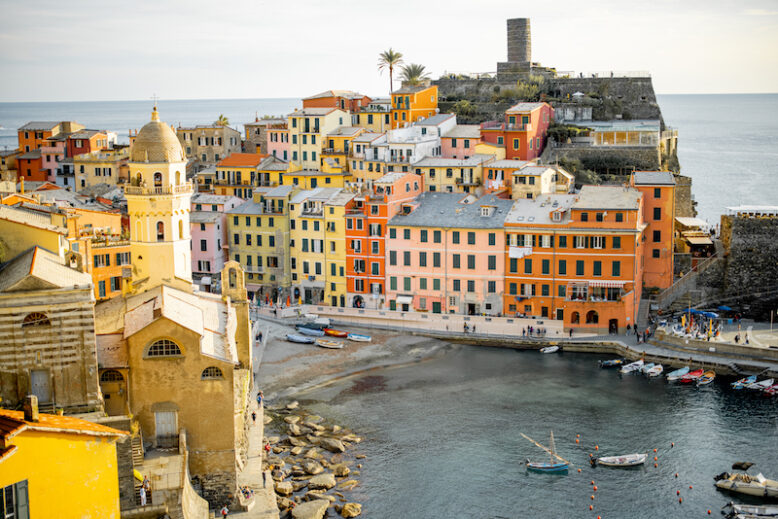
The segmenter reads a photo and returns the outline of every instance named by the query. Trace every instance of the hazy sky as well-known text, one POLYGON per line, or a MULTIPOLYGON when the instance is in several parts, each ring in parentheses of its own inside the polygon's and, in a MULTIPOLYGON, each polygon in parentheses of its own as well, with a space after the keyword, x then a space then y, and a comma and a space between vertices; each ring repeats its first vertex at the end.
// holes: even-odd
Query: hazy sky
POLYGON ((657 93, 729 93, 778 92, 778 0, 656 0, 637 2, 626 0, 556 0, 552 2, 529 2, 518 0, 448 0, 444 3, 420 0, 330 0, 179 1, 137 0, 130 2, 39 0, 32 1, 0 0, 0 12, 5 23, 0 34, 0 101, 116 100, 147 99, 155 93, 163 99, 301 97, 329 89, 351 89, 375 96, 388 94, 388 76, 376 70, 377 54, 391 46, 404 54, 407 62, 424 64, 434 78, 446 71, 495 71, 497 62, 506 60, 506 18, 531 17, 533 61, 565 71, 649 70, 657 93))

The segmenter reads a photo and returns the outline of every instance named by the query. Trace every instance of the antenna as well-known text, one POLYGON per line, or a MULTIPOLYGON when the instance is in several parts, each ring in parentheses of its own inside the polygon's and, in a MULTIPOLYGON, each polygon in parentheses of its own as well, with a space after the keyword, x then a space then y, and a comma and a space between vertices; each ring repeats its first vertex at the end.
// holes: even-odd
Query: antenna
POLYGON ((159 100, 159 96, 155 95, 157 94, 155 93, 149 98, 152 99, 154 102, 154 107, 156 110, 157 106, 157 101, 159 100))

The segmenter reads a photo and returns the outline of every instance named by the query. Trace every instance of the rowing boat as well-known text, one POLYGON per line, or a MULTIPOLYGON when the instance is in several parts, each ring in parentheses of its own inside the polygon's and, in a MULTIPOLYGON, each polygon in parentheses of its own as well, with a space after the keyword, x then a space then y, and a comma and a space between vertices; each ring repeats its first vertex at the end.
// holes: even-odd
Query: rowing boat
POLYGON ((675 370, 669 373, 666 378, 670 382, 678 380, 689 372, 689 367, 685 365, 685 367, 675 370))
POLYGON ((550 432, 550 448, 545 447, 529 437, 520 432, 521 436, 535 444, 550 455, 550 462, 533 462, 528 459, 524 462, 529 471, 530 470, 538 472, 564 474, 567 473, 570 462, 559 456, 555 453, 553 431, 550 432))
POLYGON ((593 458, 597 464, 610 467, 629 467, 641 465, 647 460, 647 454, 636 453, 634 454, 616 456, 593 458))
POLYGON ((690 383, 695 382, 703 375, 704 371, 702 368, 695 370, 690 372, 680 378, 680 383, 690 383))
POLYGON ((312 336, 317 337, 321 337, 325 335, 324 331, 322 330, 307 327, 298 325, 296 328, 298 332, 304 335, 312 336))
POLYGON ((624 364, 624 359, 609 359, 611 360, 599 361, 599 366, 602 368, 607 368, 616 367, 620 366, 624 364))
POLYGON ((555 353, 561 349, 557 346, 548 346, 550 347, 545 347, 540 349, 540 352, 546 354, 555 353))
POLYGON ((347 339, 352 341, 361 342, 369 342, 372 340, 371 336, 353 333, 349 333, 347 336, 347 339))
POLYGON ((648 370, 647 374, 649 377, 653 377, 660 376, 663 372, 663 366, 660 364, 656 364, 649 370, 648 370))
POLYGON ((644 362, 642 359, 635 362, 633 362, 624 366, 620 369, 620 373, 630 373, 638 370, 643 366, 644 362))
POLYGON ((761 381, 752 383, 746 386, 747 389, 758 390, 762 391, 772 386, 775 380, 771 378, 767 379, 761 381))
POLYGON ((305 344, 312 344, 316 341, 313 337, 291 334, 286 334, 286 340, 290 342, 305 344))
POLYGON ((774 384, 774 385, 768 388, 764 389, 764 393, 769 396, 773 396, 777 394, 778 394, 778 384, 774 384))
POLYGON ((737 504, 730 502, 722 508, 731 508, 731 510, 727 517, 735 517, 740 514, 747 514, 754 517, 762 517, 766 518, 773 517, 778 517, 778 506, 772 505, 751 505, 737 504))
POLYGON ((343 349, 343 341, 336 341, 324 338, 320 338, 315 341, 316 345, 324 348, 335 349, 343 349))
POLYGON ((738 390, 742 389, 748 385, 756 382, 756 375, 751 375, 751 376, 743 378, 737 381, 732 383, 731 386, 733 389, 738 390))
POLYGON ((339 330, 330 328, 324 328, 324 333, 329 336, 338 337, 342 338, 347 337, 348 333, 344 331, 339 330))
POLYGON ((649 370, 653 368, 656 365, 653 363, 647 363, 649 364, 645 364, 640 368, 640 372, 647 374, 649 370))
POLYGON ((706 385, 712 383, 715 378, 716 374, 713 370, 709 370, 704 373, 697 381, 698 386, 706 385))

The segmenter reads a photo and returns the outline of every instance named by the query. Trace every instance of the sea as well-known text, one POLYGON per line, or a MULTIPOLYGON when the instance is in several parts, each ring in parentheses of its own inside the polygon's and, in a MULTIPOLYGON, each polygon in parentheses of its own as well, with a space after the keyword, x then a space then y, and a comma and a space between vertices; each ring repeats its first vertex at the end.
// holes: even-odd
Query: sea
POLYGON ((757 464, 748 472, 778 479, 778 400, 745 390, 734 391, 722 380, 701 388, 598 368, 598 355, 569 353, 546 355, 534 352, 462 345, 437 358, 405 366, 374 370, 295 395, 305 409, 353 430, 363 439, 353 451, 364 455, 357 485, 348 498, 362 503, 364 518, 543 518, 622 519, 691 518, 720 517, 720 508, 730 501, 748 502, 715 489, 713 477, 730 469, 734 461, 749 461, 757 464), (553 431, 557 453, 572 464, 566 476, 527 472, 525 460, 548 462, 549 455, 522 437, 522 433, 546 446, 553 431), (649 460, 644 466, 626 469, 589 466, 589 455, 608 456, 647 452, 649 460))
MULTIPOLYGON (((700 217, 715 225, 728 207, 740 205, 778 205, 778 94, 728 95, 659 95, 658 99, 666 124, 679 130, 679 156, 682 173, 693 178, 693 194, 700 217)), ((152 101, 134 101, 0 103, 0 147, 16 148, 17 142, 16 129, 30 121, 61 120, 75 120, 90 128, 110 130, 117 133, 119 142, 128 143, 130 130, 139 129, 149 120, 152 101)), ((227 117, 231 125, 242 132, 244 124, 264 115, 284 115, 301 106, 301 100, 296 98, 263 99, 161 100, 159 106, 161 119, 176 126, 212 123, 222 114, 227 117)))

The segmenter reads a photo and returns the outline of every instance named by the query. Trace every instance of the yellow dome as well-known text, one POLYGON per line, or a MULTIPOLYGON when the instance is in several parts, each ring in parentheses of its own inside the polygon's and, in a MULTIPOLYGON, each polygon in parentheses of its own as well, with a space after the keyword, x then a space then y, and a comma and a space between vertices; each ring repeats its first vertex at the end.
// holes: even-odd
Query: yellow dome
POLYGON ((130 153, 130 162, 181 162, 186 161, 185 154, 177 137, 172 128, 160 121, 157 110, 155 105, 152 115, 152 120, 141 128, 131 146, 130 153))

